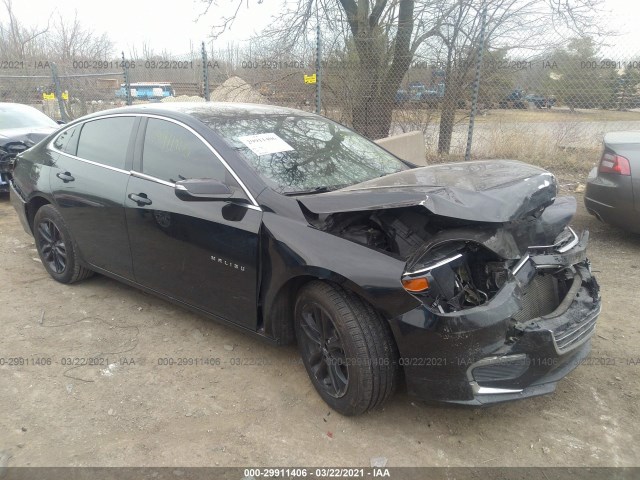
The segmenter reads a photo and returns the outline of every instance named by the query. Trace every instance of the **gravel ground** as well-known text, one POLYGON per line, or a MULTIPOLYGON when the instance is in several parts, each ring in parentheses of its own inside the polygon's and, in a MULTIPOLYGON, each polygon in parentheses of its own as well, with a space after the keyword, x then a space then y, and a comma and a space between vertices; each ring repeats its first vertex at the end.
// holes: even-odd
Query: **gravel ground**
POLYGON ((312 387, 293 347, 277 348, 190 313, 171 304, 100 276, 70 287, 51 281, 37 258, 32 238, 24 233, 6 197, 0 199, 0 304, 2 308, 0 335, 0 358, 24 358, 28 365, 0 365, 0 467, 7 466, 369 466, 372 457, 386 457, 390 466, 640 466, 638 438, 640 387, 640 238, 603 225, 585 213, 582 203, 574 225, 592 230, 590 257, 602 287, 603 309, 589 360, 563 380, 555 394, 483 409, 446 407, 418 402, 400 391, 384 410, 349 419, 330 412, 312 387), (182 359, 212 359, 208 365, 175 365, 182 359), (96 358, 95 365, 74 365, 76 359, 96 358))

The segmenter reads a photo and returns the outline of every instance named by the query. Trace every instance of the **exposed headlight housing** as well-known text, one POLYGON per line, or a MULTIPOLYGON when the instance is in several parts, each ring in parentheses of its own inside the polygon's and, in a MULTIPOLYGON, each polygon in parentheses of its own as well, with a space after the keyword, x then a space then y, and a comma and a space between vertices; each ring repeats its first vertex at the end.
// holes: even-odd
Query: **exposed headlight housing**
POLYGON ((404 273, 401 279, 404 289, 418 298, 428 307, 437 313, 448 313, 478 306, 487 302, 503 286, 509 275, 509 262, 499 257, 482 245, 472 241, 452 241, 438 246, 428 251, 424 257, 404 273))

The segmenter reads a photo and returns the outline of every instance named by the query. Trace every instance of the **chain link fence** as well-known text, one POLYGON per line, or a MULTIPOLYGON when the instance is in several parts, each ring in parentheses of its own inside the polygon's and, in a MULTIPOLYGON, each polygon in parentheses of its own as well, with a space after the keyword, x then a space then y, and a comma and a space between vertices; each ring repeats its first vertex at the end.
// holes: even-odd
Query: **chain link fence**
POLYGON ((20 59, 0 58, 0 101, 23 103, 38 107, 53 119, 67 121, 96 111, 129 104, 177 101, 229 101, 272 104, 319 112, 373 139, 416 130, 424 133, 428 163, 474 159, 509 158, 539 165, 557 174, 561 184, 572 188, 584 181, 590 168, 599 160, 602 136, 607 131, 640 129, 640 46, 629 45, 625 51, 600 53, 597 42, 588 37, 563 40, 549 39, 548 46, 535 51, 493 47, 479 24, 477 40, 458 49, 435 38, 426 47, 413 53, 405 68, 393 73, 393 63, 385 56, 393 45, 371 52, 371 57, 346 43, 342 45, 327 33, 316 34, 315 45, 305 51, 269 54, 267 47, 254 50, 236 46, 215 50, 213 41, 183 55, 165 55, 136 58, 127 56, 111 59, 80 58, 63 61, 44 58, 20 59))

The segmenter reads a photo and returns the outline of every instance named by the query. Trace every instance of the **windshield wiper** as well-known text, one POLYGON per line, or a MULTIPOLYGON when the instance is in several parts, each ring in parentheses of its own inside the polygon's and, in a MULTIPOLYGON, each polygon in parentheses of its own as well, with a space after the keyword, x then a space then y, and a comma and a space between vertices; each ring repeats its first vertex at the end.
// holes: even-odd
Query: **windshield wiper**
POLYGON ((283 192, 283 195, 292 196, 303 195, 307 195, 327 192, 331 190, 329 187, 325 186, 318 186, 320 187, 315 187, 310 189, 302 190, 297 190, 293 191, 283 192))

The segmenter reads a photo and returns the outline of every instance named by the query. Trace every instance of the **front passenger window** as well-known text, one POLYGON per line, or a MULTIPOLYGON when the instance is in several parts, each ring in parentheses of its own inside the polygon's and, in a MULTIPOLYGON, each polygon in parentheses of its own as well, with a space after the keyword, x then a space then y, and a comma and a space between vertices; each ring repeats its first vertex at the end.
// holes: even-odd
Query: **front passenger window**
POLYGON ((168 182, 175 183, 180 180, 198 178, 212 178, 228 184, 236 184, 230 177, 225 167, 220 161, 200 139, 183 127, 172 122, 150 118, 147 125, 143 149, 142 164, 142 173, 168 182))

